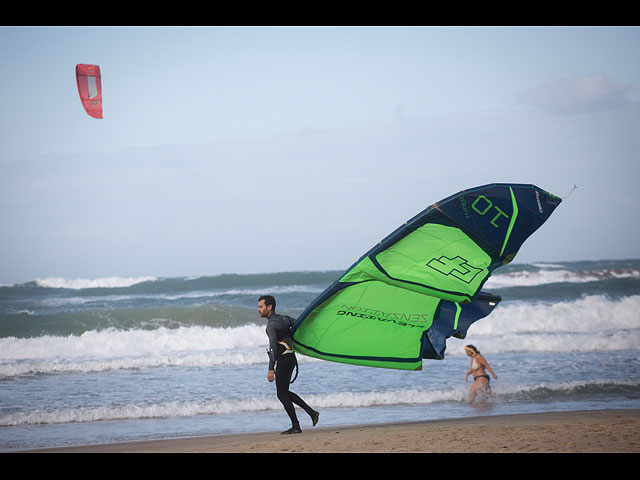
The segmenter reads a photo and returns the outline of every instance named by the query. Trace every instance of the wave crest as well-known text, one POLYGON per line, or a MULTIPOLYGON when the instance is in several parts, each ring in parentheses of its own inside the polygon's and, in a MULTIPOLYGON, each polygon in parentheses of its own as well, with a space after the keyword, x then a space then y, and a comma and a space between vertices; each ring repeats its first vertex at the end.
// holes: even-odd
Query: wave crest
POLYGON ((67 279, 60 277, 50 277, 35 280, 36 285, 43 288, 57 288, 77 290, 96 288, 126 288, 144 282, 155 281, 157 277, 146 276, 141 277, 106 277, 94 279, 85 279, 81 278, 71 279, 67 279))

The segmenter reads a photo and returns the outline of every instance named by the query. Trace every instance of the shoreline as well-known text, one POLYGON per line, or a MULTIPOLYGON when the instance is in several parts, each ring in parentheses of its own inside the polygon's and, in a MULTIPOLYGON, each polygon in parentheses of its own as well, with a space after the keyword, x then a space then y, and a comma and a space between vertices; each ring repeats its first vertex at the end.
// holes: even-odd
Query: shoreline
POLYGON ((136 441, 130 442, 20 450, 13 453, 640 453, 640 409, 613 409, 500 415, 431 420, 413 422, 327 427, 322 427, 321 422, 317 427, 303 429, 302 434, 282 435, 278 432, 265 432, 136 441))

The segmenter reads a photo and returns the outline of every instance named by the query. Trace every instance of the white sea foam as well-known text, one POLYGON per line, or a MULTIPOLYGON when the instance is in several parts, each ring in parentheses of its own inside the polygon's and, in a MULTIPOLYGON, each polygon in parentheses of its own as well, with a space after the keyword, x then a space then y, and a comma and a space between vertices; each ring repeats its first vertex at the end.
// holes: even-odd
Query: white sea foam
POLYGON ((497 273, 490 277, 486 284, 486 289, 497 288, 535 286, 559 283, 584 283, 595 282, 610 278, 640 278, 640 271, 628 268, 622 269, 608 269, 585 271, 573 271, 560 268, 545 268, 538 271, 523 271, 504 273, 497 273))
POLYGON ((221 414, 242 411, 276 410, 279 402, 273 398, 258 398, 254 399, 229 401, 202 401, 198 402, 180 401, 172 401, 160 404, 142 405, 135 405, 84 407, 61 409, 28 411, 11 413, 0 416, 0 426, 11 426, 24 425, 99 421, 109 420, 159 418, 213 414, 221 414))
MULTIPOLYGON (((274 395, 222 400, 223 399, 177 400, 147 404, 129 404, 105 406, 90 406, 86 407, 38 409, 0 414, 0 426, 10 426, 102 421, 108 420, 183 417, 191 417, 199 415, 218 415, 267 411, 280 411, 283 407, 274 395)), ((468 384, 460 386, 436 389, 411 388, 361 392, 351 392, 347 391, 324 394, 310 394, 305 396, 305 400, 318 409, 341 408, 360 408, 403 405, 429 405, 444 403, 467 402, 468 384)), ((531 395, 544 388, 546 395, 562 394, 587 387, 595 390, 611 384, 636 388, 640 385, 638 381, 625 380, 623 381, 575 381, 546 383, 533 385, 517 384, 504 385, 496 384, 493 389, 498 403, 503 396, 531 395)))
POLYGON ((163 327, 151 330, 117 330, 113 329, 86 332, 81 335, 59 336, 47 336, 28 338, 5 337, 0 339, 0 360, 28 360, 38 359, 47 360, 65 358, 111 358, 138 357, 146 355, 160 355, 172 353, 210 351, 222 351, 255 347, 266 344, 266 337, 263 326, 253 325, 246 325, 238 327, 219 328, 198 326, 190 327, 181 327, 173 329, 163 327))
MULTIPOLYGON (((202 290, 174 293, 134 293, 111 295, 88 296, 84 295, 46 298, 39 300, 39 305, 46 307, 59 307, 85 305, 97 302, 108 304, 114 304, 121 301, 146 300, 174 301, 185 300, 201 300, 205 302, 227 296, 252 296, 257 297, 265 292, 275 295, 280 295, 301 293, 318 294, 322 292, 323 288, 310 285, 291 285, 287 286, 275 286, 258 289, 248 288, 232 288, 217 290, 202 290)), ((117 282, 105 282, 95 281, 94 287, 89 287, 90 283, 81 283, 84 281, 77 281, 60 279, 60 281, 52 281, 48 283, 37 283, 42 286, 80 290, 87 288, 115 288, 119 286, 117 282)), ((153 278, 140 277, 140 281, 146 281, 153 280, 153 278)), ((122 279, 122 287, 131 286, 125 284, 125 279, 122 279)), ((132 284, 139 283, 132 279, 132 284)))
MULTIPOLYGON (((267 339, 263 325, 251 324, 235 327, 182 326, 178 328, 169 328, 89 331, 79 335, 20 338, 12 337, 0 338, 0 378, 37 373, 90 372, 136 368, 149 368, 169 366, 191 366, 212 367, 224 365, 249 365, 264 362, 267 339)), ((502 302, 489 317, 472 324, 465 340, 448 339, 447 355, 464 355, 457 342, 475 343, 484 352, 563 352, 635 349, 640 345, 640 296, 627 297, 617 300, 595 295, 574 301, 549 304, 526 302, 502 302)), ((300 356, 301 361, 306 361, 308 357, 300 356)))
MULTIPOLYGON (((574 301, 549 304, 523 302, 503 303, 488 317, 473 324, 469 329, 466 340, 449 339, 449 345, 462 341, 475 344, 483 353, 522 352, 571 352, 604 351, 635 349, 640 345, 640 296, 625 297, 618 300, 611 300, 604 296, 592 295, 574 301)), ((448 348, 452 355, 463 355, 462 348, 448 348)))
POLYGON ((56 288, 75 289, 77 290, 91 288, 118 288, 129 287, 136 284, 149 281, 155 281, 156 277, 147 276, 142 277, 108 277, 93 279, 85 279, 81 278, 71 279, 67 279, 60 277, 50 277, 35 280, 36 285, 47 288, 56 288))
POLYGON ((515 302, 503 301, 488 317, 473 324, 470 329, 475 334, 489 335, 498 334, 505 335, 539 333, 592 333, 606 331, 610 332, 640 329, 640 295, 625 297, 613 301, 604 295, 591 295, 572 301, 557 302, 549 304, 538 302, 515 302))
MULTIPOLYGON (((143 405, 130 404, 118 406, 105 406, 70 408, 54 408, 50 410, 35 410, 9 413, 0 416, 0 426, 8 426, 98 421, 109 420, 178 417, 188 417, 198 415, 210 415, 273 410, 282 410, 282 405, 274 395, 225 400, 171 401, 157 404, 143 405)), ((429 404, 446 401, 464 401, 466 397, 466 387, 447 390, 420 390, 416 389, 364 392, 343 392, 319 395, 308 395, 304 398, 317 408, 349 408, 396 405, 414 405, 429 404)))
POLYGON ((538 268, 557 268, 561 269, 565 268, 565 265, 560 264, 548 263, 541 263, 543 262, 535 263, 535 262, 531 264, 531 265, 538 268))

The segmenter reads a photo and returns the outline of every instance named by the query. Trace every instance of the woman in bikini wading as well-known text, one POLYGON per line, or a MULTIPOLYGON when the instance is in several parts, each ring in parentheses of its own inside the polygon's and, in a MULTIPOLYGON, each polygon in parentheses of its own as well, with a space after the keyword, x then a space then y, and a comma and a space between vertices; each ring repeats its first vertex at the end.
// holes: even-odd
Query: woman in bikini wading
POLYGON ((468 375, 473 374, 474 382, 469 392, 469 403, 473 403, 476 397, 479 393, 484 392, 488 397, 493 398, 490 386, 490 379, 485 370, 486 369, 490 372, 494 379, 497 379, 497 375, 493 371, 487 362, 474 345, 468 345, 464 347, 467 356, 471 357, 471 366, 465 377, 465 381, 468 381, 468 375))

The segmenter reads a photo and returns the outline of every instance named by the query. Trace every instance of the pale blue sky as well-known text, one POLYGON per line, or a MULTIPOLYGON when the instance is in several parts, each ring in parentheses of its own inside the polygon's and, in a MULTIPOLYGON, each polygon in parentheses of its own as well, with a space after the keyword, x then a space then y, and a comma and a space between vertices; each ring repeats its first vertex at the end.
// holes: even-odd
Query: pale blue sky
POLYGON ((186 276, 345 268, 401 223, 434 202, 460 190, 492 182, 533 183, 561 197, 578 187, 543 227, 524 244, 516 262, 640 257, 637 181, 640 176, 640 28, 514 27, 337 27, 193 27, 159 28, 0 27, 0 284, 46 277, 186 276), (85 114, 78 96, 74 73, 76 63, 99 63, 102 73, 104 118, 98 121, 85 114))

